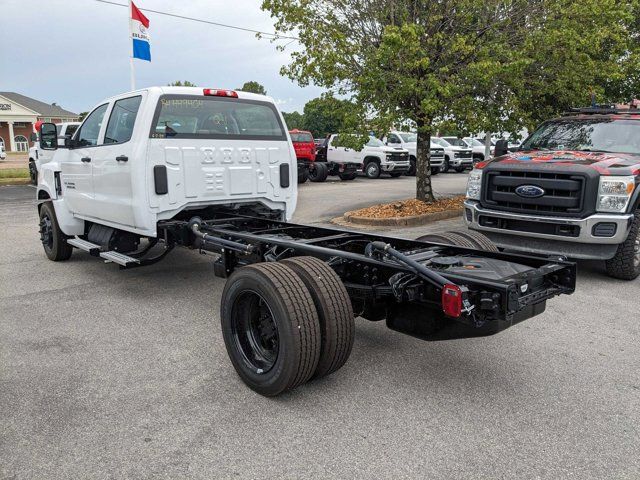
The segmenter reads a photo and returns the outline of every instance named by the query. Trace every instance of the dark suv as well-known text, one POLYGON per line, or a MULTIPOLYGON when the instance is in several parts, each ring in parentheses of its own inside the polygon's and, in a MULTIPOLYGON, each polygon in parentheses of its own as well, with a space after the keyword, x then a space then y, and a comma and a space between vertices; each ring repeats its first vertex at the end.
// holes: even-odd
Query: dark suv
POLYGON ((608 274, 616 278, 629 280, 640 276, 640 111, 635 109, 608 107, 594 107, 575 110, 559 118, 545 122, 524 141, 517 151, 508 153, 504 145, 496 145, 496 159, 478 163, 470 174, 464 216, 469 228, 480 231, 491 238, 498 246, 532 253, 565 255, 569 257, 605 260, 608 274))

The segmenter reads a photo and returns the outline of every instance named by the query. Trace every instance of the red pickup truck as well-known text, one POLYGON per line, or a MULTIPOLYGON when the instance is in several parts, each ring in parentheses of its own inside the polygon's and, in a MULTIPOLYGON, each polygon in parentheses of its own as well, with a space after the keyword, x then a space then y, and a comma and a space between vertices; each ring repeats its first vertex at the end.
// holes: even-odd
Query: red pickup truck
POLYGON ((296 153, 298 168, 298 183, 305 183, 308 179, 314 182, 321 182, 325 180, 328 174, 328 170, 325 164, 319 165, 315 163, 316 157, 316 146, 311 132, 295 129, 289 131, 292 142, 296 153))

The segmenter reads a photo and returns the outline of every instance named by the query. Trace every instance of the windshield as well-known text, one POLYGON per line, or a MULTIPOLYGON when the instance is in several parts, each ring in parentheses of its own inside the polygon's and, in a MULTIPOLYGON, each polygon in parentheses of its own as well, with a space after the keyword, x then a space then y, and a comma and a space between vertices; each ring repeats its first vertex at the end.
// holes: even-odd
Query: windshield
POLYGON ((416 143, 417 141, 417 134, 413 133, 399 133, 398 135, 402 138, 403 142, 408 143, 416 143))
POLYGON ((293 143, 310 143, 314 141, 312 136, 310 133, 302 132, 296 132, 294 133, 290 132, 290 135, 293 143))
POLYGON ((286 140, 286 136, 276 109, 272 104, 266 102, 214 97, 200 97, 181 95, 164 95, 159 101, 154 120, 154 126, 151 132, 151 138, 223 139, 286 140))
POLYGON ((521 150, 567 150, 608 152, 640 154, 640 122, 633 120, 602 118, 589 118, 585 119, 564 119, 547 122, 540 126, 521 146, 521 150))
POLYGON ((462 147, 467 148, 468 146, 463 140, 458 138, 452 137, 447 137, 445 140, 450 144, 454 146, 462 147))
POLYGON ((435 137, 436 138, 432 138, 433 142, 442 147, 447 147, 451 146, 447 141, 441 138, 435 137))
POLYGON ((384 143, 380 140, 374 137, 370 137, 368 143, 367 141, 366 146, 375 147, 384 146, 384 143))
POLYGON ((478 146, 483 147, 485 146, 484 143, 483 143, 478 140, 474 138, 467 138, 463 139, 471 146, 478 147, 478 146))

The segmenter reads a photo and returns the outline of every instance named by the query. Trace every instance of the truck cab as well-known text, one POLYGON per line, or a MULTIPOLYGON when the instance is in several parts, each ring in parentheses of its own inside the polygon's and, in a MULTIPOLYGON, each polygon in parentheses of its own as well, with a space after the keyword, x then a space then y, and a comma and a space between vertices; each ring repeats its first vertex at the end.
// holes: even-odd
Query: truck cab
MULTIPOLYGON (((296 207, 296 156, 280 114, 271 98, 246 92, 190 87, 153 87, 108 98, 93 108, 64 148, 50 140, 43 149, 52 153, 52 160, 41 166, 42 174, 38 176, 38 200, 52 200, 60 227, 65 235, 82 235, 95 224, 155 238, 157 222, 174 218, 183 212, 200 210, 213 205, 240 206, 248 203, 265 206, 285 219, 291 218, 296 207)), ((45 124, 50 133, 52 124, 45 124)))
POLYGON ((305 183, 309 178, 309 174, 316 159, 316 146, 311 132, 296 129, 288 131, 293 144, 297 159, 298 183, 305 183))
POLYGON ((545 122, 524 141, 517 151, 509 153, 506 141, 497 142, 495 159, 477 164, 469 177, 464 218, 470 228, 483 233, 501 247, 539 254, 556 254, 568 257, 605 260, 608 275, 622 279, 638 278, 640 271, 640 111, 626 108, 599 107, 574 110, 561 117, 545 122))
MULTIPOLYGON (((401 147, 409 151, 410 157, 410 167, 407 174, 412 176, 416 174, 417 144, 417 134, 410 132, 391 131, 383 139, 384 143, 389 146, 401 147)), ((439 173, 444 161, 444 148, 430 141, 430 157, 431 175, 435 175, 439 173)))

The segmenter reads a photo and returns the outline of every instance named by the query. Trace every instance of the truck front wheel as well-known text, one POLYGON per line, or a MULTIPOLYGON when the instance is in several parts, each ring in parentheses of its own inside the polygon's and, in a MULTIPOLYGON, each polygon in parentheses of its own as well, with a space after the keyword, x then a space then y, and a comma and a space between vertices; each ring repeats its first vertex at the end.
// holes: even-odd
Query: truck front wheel
POLYGON ((364 171, 365 175, 369 178, 372 179, 376 179, 380 177, 381 171, 380 165, 375 161, 372 160, 365 164, 364 171))
POLYGON ((50 201, 42 204, 40 211, 40 215, 39 230, 42 243, 47 257, 53 261, 61 261, 68 260, 71 256, 74 248, 66 242, 67 236, 60 230, 55 213, 54 208, 50 201))
POLYGON ((224 288, 221 301, 221 326, 227 352, 235 369, 245 384, 261 395, 274 396, 291 389, 307 381, 314 374, 320 357, 321 345, 321 335, 318 315, 311 295, 300 277, 288 266, 278 263, 261 263, 240 268, 231 275, 224 288))
POLYGON ((614 257, 606 261, 606 270, 608 275, 614 278, 625 280, 632 280, 640 276, 640 209, 635 214, 630 232, 625 242, 619 245, 616 253, 614 257))
POLYGON ((37 185, 37 168, 35 163, 36 162, 31 159, 29 161, 29 171, 31 182, 33 185, 37 185))

